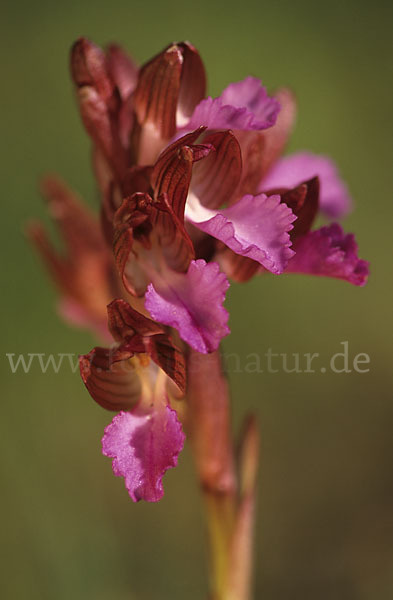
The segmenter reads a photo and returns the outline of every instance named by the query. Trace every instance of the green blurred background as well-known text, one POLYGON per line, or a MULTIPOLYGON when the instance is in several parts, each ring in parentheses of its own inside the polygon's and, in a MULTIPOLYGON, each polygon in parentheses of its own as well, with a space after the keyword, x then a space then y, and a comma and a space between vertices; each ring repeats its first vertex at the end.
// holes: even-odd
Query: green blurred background
POLYGON ((259 278, 244 286, 232 286, 227 303, 231 316, 232 335, 224 342, 225 353, 238 352, 243 365, 249 353, 318 352, 325 361, 348 340, 350 357, 367 352, 371 358, 370 373, 251 374, 228 367, 232 387, 235 429, 248 411, 256 411, 263 433, 256 539, 256 598, 267 600, 390 600, 393 596, 393 436, 393 410, 391 380, 391 218, 391 130, 392 4, 383 1, 269 2, 242 1, 181 3, 170 0, 160 3, 114 1, 20 2, 4 4, 1 25, 3 153, 1 258, 3 262, 1 455, 1 597, 6 599, 111 600, 201 599, 207 595, 202 511, 188 449, 182 454, 179 467, 165 475, 166 497, 157 505, 132 504, 121 480, 112 476, 109 460, 100 455, 100 437, 111 416, 92 402, 78 376, 65 367, 58 373, 42 374, 37 365, 27 374, 11 372, 5 353, 84 353, 94 344, 89 334, 69 329, 55 316, 55 294, 39 262, 22 236, 23 223, 33 215, 48 221, 36 185, 41 173, 57 171, 94 206, 97 194, 90 167, 89 143, 79 120, 68 75, 68 49, 74 38, 84 34, 100 44, 115 40, 123 43, 138 61, 144 61, 172 40, 189 39, 198 47, 207 65, 210 94, 218 94, 224 86, 249 74, 261 77, 269 89, 290 84, 299 98, 299 120, 289 149, 309 149, 335 157, 356 201, 356 211, 346 221, 345 228, 356 232, 362 256, 372 261, 372 277, 364 290, 339 281, 296 276, 259 278))

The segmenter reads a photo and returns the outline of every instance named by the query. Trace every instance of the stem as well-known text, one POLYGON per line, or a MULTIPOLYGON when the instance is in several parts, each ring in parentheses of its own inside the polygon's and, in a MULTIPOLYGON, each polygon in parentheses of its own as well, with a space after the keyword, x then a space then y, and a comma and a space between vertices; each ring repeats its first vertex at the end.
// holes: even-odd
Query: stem
POLYGON ((232 498, 218 496, 211 492, 204 492, 209 541, 210 591, 210 600, 223 600, 227 598, 227 593, 230 564, 230 554, 229 550, 231 542, 231 533, 233 526, 234 515, 232 498))
POLYGON ((255 523, 255 506, 256 488, 259 457, 259 434, 255 418, 251 415, 245 422, 239 450, 239 468, 240 492, 236 520, 232 538, 231 568, 229 572, 227 600, 248 600, 251 596, 251 588, 253 565, 253 547, 255 523))
POLYGON ((231 433, 229 392, 227 382, 222 372, 220 356, 217 352, 209 355, 204 355, 191 351, 188 358, 188 426, 197 473, 205 503, 210 549, 210 593, 209 600, 250 600, 250 586, 252 567, 252 541, 256 469, 258 450, 256 426, 254 420, 248 422, 243 438, 240 455, 240 478, 236 477, 233 445, 231 433))

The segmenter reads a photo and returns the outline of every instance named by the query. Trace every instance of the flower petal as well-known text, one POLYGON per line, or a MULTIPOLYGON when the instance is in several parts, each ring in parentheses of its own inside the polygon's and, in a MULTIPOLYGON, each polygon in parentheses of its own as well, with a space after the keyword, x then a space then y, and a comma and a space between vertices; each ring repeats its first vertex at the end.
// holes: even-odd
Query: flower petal
MULTIPOLYGON (((282 107, 278 115, 277 120, 274 126, 259 134, 262 139, 262 144, 263 150, 261 154, 261 158, 259 176, 259 182, 276 162, 281 155, 285 147, 294 127, 296 116, 296 101, 294 95, 290 90, 284 88, 279 90, 274 95, 282 107)), ((265 191, 265 188, 258 187, 258 191, 265 191)))
POLYGON ((108 69, 107 58, 101 49, 85 38, 80 38, 73 46, 71 52, 71 73, 76 86, 81 116, 86 129, 96 145, 100 149, 119 180, 123 177, 128 165, 127 151, 122 144, 119 123, 119 115, 122 104, 119 92, 110 75, 108 69))
POLYGON ((259 79, 250 76, 241 81, 230 84, 225 88, 220 96, 223 104, 229 105, 240 108, 245 107, 253 114, 255 119, 264 123, 263 129, 273 126, 276 122, 277 116, 280 110, 280 104, 275 97, 269 97, 266 88, 263 87, 259 79))
POLYGON ((138 68, 125 51, 118 44, 111 44, 107 50, 107 67, 112 79, 119 90, 122 99, 126 100, 136 87, 138 75, 138 68))
POLYGON ((53 247, 43 227, 37 223, 31 224, 28 230, 29 237, 34 244, 61 294, 61 308, 69 309, 73 305, 73 311, 65 310, 63 314, 67 314, 67 319, 75 312, 76 318, 71 320, 75 323, 80 322, 96 331, 105 329, 106 315, 106 306, 115 293, 115 287, 112 283, 111 270, 111 257, 101 232, 98 222, 73 191, 57 177, 46 177, 41 184, 42 192, 47 199, 50 214, 57 225, 65 246, 65 250, 62 254, 53 247))
POLYGON ((290 249, 291 241, 288 232, 294 227, 290 224, 297 218, 286 205, 280 202, 280 196, 274 195, 269 197, 263 194, 255 196, 247 195, 229 208, 216 211, 206 209, 199 204, 196 198, 190 198, 187 205, 186 214, 187 219, 204 232, 223 242, 236 253, 254 260, 258 262, 273 273, 282 273, 294 252, 290 249))
POLYGON ((185 392, 185 361, 182 353, 173 343, 169 336, 165 332, 165 328, 146 317, 133 308, 123 299, 116 299, 109 304, 108 309, 109 330, 118 344, 109 349, 99 347, 93 349, 90 353, 80 357, 80 370, 82 378, 90 394, 97 403, 109 410, 119 410, 133 407, 141 397, 142 388, 140 382, 140 378, 149 380, 156 375, 158 370, 156 364, 169 377, 175 382, 181 392, 185 392), (149 357, 154 361, 155 365, 150 362, 149 357))
POLYGON ((209 97, 203 100, 197 105, 191 118, 187 125, 187 129, 195 129, 202 125, 210 129, 257 130, 262 130, 272 126, 276 121, 280 106, 276 99, 268 96, 266 90, 258 79, 249 77, 242 81, 229 85, 218 98, 209 97))
POLYGON ((125 301, 117 298, 108 305, 108 314, 109 328, 115 340, 121 343, 118 350, 124 352, 134 353, 139 352, 146 352, 159 367, 175 382, 181 392, 185 392, 185 361, 182 353, 173 343, 170 337, 166 334, 163 326, 146 317, 133 308, 125 301))
POLYGON ((48 207, 51 215, 58 227, 66 246, 68 255, 77 260, 81 260, 81 253, 94 252, 100 253, 104 256, 107 254, 106 247, 98 222, 92 212, 85 206, 77 195, 57 176, 47 176, 41 180, 41 191, 48 203, 48 207))
POLYGON ((130 340, 135 336, 149 337, 164 333, 165 329, 161 326, 132 308, 124 299, 114 299, 108 306, 108 315, 109 329, 114 339, 118 342, 125 342, 130 340))
POLYGON ((187 270, 189 263, 195 256, 192 242, 184 226, 184 209, 188 193, 194 162, 204 162, 213 148, 211 144, 193 144, 205 129, 201 128, 182 137, 170 145, 159 157, 154 166, 151 179, 155 200, 161 200, 162 209, 166 206, 166 210, 161 210, 154 215, 154 232, 157 236, 160 244, 162 253, 169 267, 178 271, 183 271, 187 270))
POLYGON ((149 123, 157 130, 161 138, 168 139, 172 137, 176 129, 176 113, 183 58, 178 45, 172 44, 140 68, 137 87, 134 96, 134 105, 138 121, 142 125, 149 123))
POLYGON ((169 46, 142 67, 139 74, 138 84, 134 96, 134 104, 138 120, 141 125, 149 124, 156 129, 161 138, 168 140, 175 134, 177 118, 180 122, 191 115, 196 105, 205 95, 206 80, 203 64, 196 49, 190 44, 186 42, 169 46))
POLYGON ((114 459, 112 467, 114 474, 125 478, 125 484, 131 498, 135 502, 143 499, 149 502, 155 502, 161 499, 164 493, 162 479, 167 469, 177 466, 178 456, 183 447, 185 437, 175 411, 168 406, 164 406, 150 412, 147 412, 138 407, 131 412, 120 412, 106 428, 102 443, 103 454, 114 459))
POLYGON ((113 94, 114 85, 108 73, 106 58, 104 52, 96 45, 86 38, 79 38, 72 47, 70 61, 72 77, 77 87, 90 86, 95 88, 104 101, 110 100, 113 94))
POLYGON ((301 152, 285 157, 277 162, 262 181, 259 188, 264 191, 285 187, 292 188, 311 178, 318 176, 320 181, 320 210, 327 216, 331 218, 338 218, 343 216, 350 212, 352 202, 347 187, 340 177, 334 163, 327 157, 306 152, 301 152))
POLYGON ((184 42, 177 45, 181 48, 183 56, 183 67, 182 69, 177 111, 177 127, 181 126, 182 122, 189 119, 198 103, 205 97, 206 87, 206 77, 204 65, 196 48, 188 42, 184 42))
POLYGON ((108 410, 115 411, 131 409, 140 399, 142 390, 140 379, 134 367, 128 360, 134 354, 131 352, 122 352, 115 348, 109 349, 100 347, 96 347, 90 353, 80 356, 79 361, 80 371, 82 379, 91 396, 99 405, 108 410))
POLYGON ((297 218, 290 236, 292 241, 299 236, 304 235, 310 230, 318 212, 319 202, 319 179, 316 177, 309 181, 305 182, 293 189, 286 191, 281 194, 281 202, 285 203, 290 208, 297 218))
POLYGON ((179 219, 173 210, 166 193, 162 194, 156 201, 151 200, 150 195, 137 193, 124 200, 114 217, 114 230, 113 245, 115 261, 119 274, 125 287, 129 293, 139 296, 144 295, 147 285, 151 278, 151 271, 155 271, 164 257, 169 267, 179 271, 186 271, 190 262, 194 257, 194 248, 191 240, 184 226, 183 216, 179 219))
POLYGON ((184 217, 184 208, 191 179, 192 169, 194 163, 206 157, 212 150, 212 144, 195 145, 194 143, 204 130, 204 128, 199 128, 194 131, 181 137, 165 149, 161 154, 155 164, 151 177, 151 182, 156 200, 163 194, 167 194, 172 210, 181 221, 184 217))
POLYGON ((113 81, 116 86, 121 99, 121 105, 118 116, 118 124, 121 141, 125 148, 129 148, 132 129, 134 122, 134 114, 131 95, 136 87, 138 76, 138 69, 136 65, 122 48, 115 44, 111 44, 107 49, 106 58, 108 71, 113 81))
POLYGON ((191 187, 193 191, 198 197, 202 205, 211 208, 217 208, 225 203, 230 203, 237 189, 242 173, 242 158, 240 146, 234 134, 230 131, 211 133, 204 138, 202 142, 215 149, 208 156, 194 165, 191 183, 191 187))
POLYGON ((239 283, 243 283, 248 281, 260 271, 260 265, 255 261, 244 256, 235 253, 229 248, 223 245, 216 254, 216 259, 220 265, 221 268, 228 277, 234 281, 239 283))
POLYGON ((229 315, 222 305, 229 284, 224 274, 220 272, 218 263, 207 263, 201 259, 196 261, 192 261, 186 274, 171 272, 164 278, 160 280, 154 280, 149 286, 145 298, 145 306, 155 320, 175 328, 179 331, 180 337, 196 350, 202 353, 208 353, 218 348, 221 339, 230 333, 227 323, 229 315))
POLYGON ((184 356, 181 350, 175 346, 170 338, 167 334, 162 334, 153 336, 144 339, 145 347, 148 354, 152 359, 171 379, 175 383, 182 394, 184 394, 186 387, 186 369, 184 356))
POLYGON ((143 267, 138 259, 138 252, 143 252, 144 248, 150 249, 150 235, 152 230, 152 226, 149 212, 151 208, 151 199, 148 194, 136 193, 132 196, 125 199, 115 214, 113 222, 114 226, 113 241, 113 248, 115 263, 122 281, 126 290, 130 293, 136 296, 142 296, 145 292, 149 278, 143 267))
POLYGON ((357 253, 358 248, 353 234, 344 234, 340 225, 335 223, 311 232, 299 239, 295 247, 296 255, 289 261, 286 272, 310 274, 320 276, 326 276, 345 280, 355 285, 362 286, 366 283, 369 271, 368 262, 358 258, 357 253))
POLYGON ((235 201, 244 195, 249 194, 254 194, 258 193, 262 170, 262 166, 266 151, 265 144, 265 136, 270 129, 263 132, 259 131, 250 131, 236 132, 236 138, 240 146, 242 161, 242 170, 240 182, 235 193, 232 197, 231 202, 235 201))
POLYGON ((293 126, 295 117, 295 101, 292 93, 289 90, 283 89, 275 93, 275 97, 282 108, 278 114, 276 123, 271 127, 262 131, 236 131, 236 136, 241 148, 241 152, 243 160, 243 168, 241 181, 237 191, 238 197, 241 197, 246 194, 256 194, 260 189, 259 185, 263 176, 277 159, 281 155, 293 126))

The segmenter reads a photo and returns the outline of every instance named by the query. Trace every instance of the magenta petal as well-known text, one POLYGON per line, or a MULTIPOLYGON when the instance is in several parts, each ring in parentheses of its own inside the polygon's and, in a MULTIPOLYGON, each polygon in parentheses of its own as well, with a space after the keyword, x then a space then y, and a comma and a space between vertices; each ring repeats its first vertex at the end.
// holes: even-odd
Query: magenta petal
POLYGON ((334 223, 330 225, 311 232, 299 240, 296 246, 296 255, 289 261, 286 272, 301 273, 338 278, 358 286, 365 285, 369 272, 369 262, 358 258, 357 253, 358 248, 353 234, 345 234, 340 225, 334 223))
POLYGON ((186 210, 186 218, 201 230, 224 243, 236 253, 255 260, 272 272, 278 274, 283 272, 289 260, 295 253, 290 249, 291 241, 288 232, 294 227, 290 224, 297 218, 285 203, 280 203, 280 196, 274 195, 268 197, 262 193, 256 196, 247 195, 230 207, 222 210, 209 210, 201 206, 195 198, 189 198, 186 210))
POLYGON ((211 352, 217 349, 222 338, 230 333, 227 323, 229 315, 222 305, 229 283, 224 273, 220 272, 219 265, 215 262, 207 264, 204 260, 200 259, 191 262, 187 273, 179 273, 171 272, 165 280, 155 281, 149 285, 145 298, 145 306, 153 318, 159 322, 176 328, 179 332, 181 338, 197 351, 203 353, 211 352))
POLYGON ((280 104, 276 98, 268 96, 267 90, 262 85, 259 79, 250 76, 241 81, 230 84, 224 89, 220 97, 223 103, 229 105, 240 108, 245 106, 258 120, 266 123, 266 128, 275 124, 280 108, 280 104))
POLYGON ((280 107, 279 102, 274 98, 269 96, 259 80, 249 76, 245 80, 229 85, 217 99, 209 97, 201 101, 196 107, 186 129, 195 129, 202 125, 210 129, 257 130, 267 129, 275 124, 280 107))
POLYGON ((333 161, 327 157, 306 152, 300 152, 280 159, 268 173, 259 186, 260 191, 267 191, 282 188, 292 188, 318 175, 320 182, 320 208, 323 213, 330 218, 339 218, 344 216, 351 211, 352 201, 348 189, 346 185, 339 176, 337 168, 333 161))
POLYGON ((178 420, 176 411, 167 406, 161 406, 151 412, 144 412, 139 405, 131 412, 120 412, 106 428, 102 443, 103 454, 114 459, 112 466, 115 475, 124 477, 126 486, 130 496, 135 503, 142 499, 152 503, 162 499, 163 493, 162 477, 168 469, 176 466, 179 454, 183 447, 185 436, 178 420))

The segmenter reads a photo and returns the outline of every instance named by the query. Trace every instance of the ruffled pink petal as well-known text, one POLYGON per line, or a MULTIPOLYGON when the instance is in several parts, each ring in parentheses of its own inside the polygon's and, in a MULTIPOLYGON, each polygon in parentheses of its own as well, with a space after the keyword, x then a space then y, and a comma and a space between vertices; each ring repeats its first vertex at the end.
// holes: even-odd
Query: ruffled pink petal
POLYGON ((191 118, 187 125, 187 129, 195 129, 202 125, 210 129, 257 130, 267 129, 275 124, 280 107, 279 103, 274 97, 269 97, 266 90, 258 79, 248 76, 245 80, 231 84, 222 92, 221 96, 214 98, 209 97, 203 100, 197 105, 191 118))
POLYGON ((189 198, 186 211, 186 218, 201 230, 224 243, 236 253, 254 260, 272 272, 278 274, 283 272, 289 260, 294 254, 290 247, 291 241, 288 233, 293 227, 292 222, 296 220, 295 216, 285 203, 280 203, 280 195, 274 195, 269 197, 264 194, 260 194, 256 196, 247 195, 230 207, 222 210, 210 210, 201 206, 196 198, 189 198))
POLYGON ((132 412, 120 412, 106 428, 102 443, 103 454, 114 459, 112 466, 115 475, 124 477, 126 487, 132 500, 136 502, 142 499, 152 503, 161 499, 164 493, 162 479, 167 470, 177 465, 179 452, 183 449, 185 437, 175 411, 168 406, 162 406, 150 412, 143 411, 139 405, 132 412))
POLYGON ((222 338, 230 333, 227 323, 229 315, 222 305, 229 283, 224 273, 220 272, 219 265, 213 262, 208 264, 203 260, 199 259, 191 262, 187 273, 170 272, 165 279, 155 281, 149 285, 145 298, 145 306, 153 318, 159 322, 176 328, 179 332, 181 338, 197 351, 203 353, 211 352, 217 349, 222 338))
POLYGON ((346 185, 339 176, 337 168, 332 160, 327 157, 306 152, 300 152, 278 160, 262 181, 259 187, 260 191, 265 191, 282 188, 292 188, 297 186, 301 183, 318 175, 320 182, 320 208, 323 213, 330 218, 339 218, 344 216, 351 211, 352 201, 348 189, 346 185))
POLYGON ((225 88, 220 96, 224 104, 231 105, 240 108, 245 106, 248 110, 252 112, 256 119, 265 123, 269 127, 275 124, 280 108, 280 104, 275 97, 269 97, 266 88, 262 85, 260 80, 251 76, 247 76, 244 80, 230 84, 225 88))
POLYGON ((295 249, 297 254, 289 261, 286 272, 301 273, 331 277, 345 280, 354 285, 365 286, 369 272, 369 262, 359 259, 357 253, 358 247, 353 234, 345 234, 339 224, 334 223, 329 226, 323 227, 300 238, 295 249))

